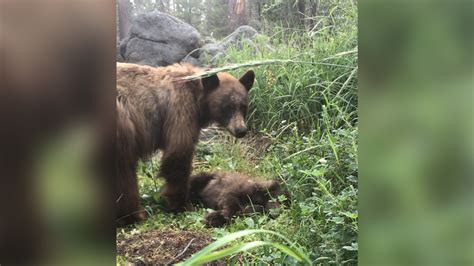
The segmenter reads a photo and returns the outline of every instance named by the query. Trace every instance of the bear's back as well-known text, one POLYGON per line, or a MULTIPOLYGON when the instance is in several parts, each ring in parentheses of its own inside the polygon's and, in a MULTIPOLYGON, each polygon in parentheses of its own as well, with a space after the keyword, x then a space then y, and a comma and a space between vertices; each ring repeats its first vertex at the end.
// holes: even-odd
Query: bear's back
MULTIPOLYGON (((196 95, 201 88, 200 80, 184 82, 175 82, 181 77, 195 74, 199 69, 186 65, 177 64, 172 66, 155 68, 148 66, 125 63, 117 63, 117 100, 128 113, 133 112, 130 116, 136 117, 143 121, 139 123, 132 118, 137 131, 144 132, 153 140, 147 141, 151 145, 150 150, 161 149, 164 145, 166 131, 164 128, 168 121, 178 121, 177 117, 182 120, 185 119, 191 120, 198 115, 196 95), (190 117, 180 115, 183 113, 190 117)), ((182 124, 188 124, 191 122, 183 122, 182 124)), ((191 135, 199 134, 195 132, 191 135)))
MULTIPOLYGON (((196 87, 196 83, 199 87, 199 82, 179 82, 178 80, 183 77, 194 75, 202 70, 191 65, 187 64, 176 64, 165 67, 156 67, 126 63, 117 63, 117 92, 119 96, 130 98, 142 98, 142 93, 147 95, 153 92, 168 91, 169 94, 178 87, 182 86, 189 87, 196 87)), ((191 90, 199 90, 199 88, 191 88, 191 90)))

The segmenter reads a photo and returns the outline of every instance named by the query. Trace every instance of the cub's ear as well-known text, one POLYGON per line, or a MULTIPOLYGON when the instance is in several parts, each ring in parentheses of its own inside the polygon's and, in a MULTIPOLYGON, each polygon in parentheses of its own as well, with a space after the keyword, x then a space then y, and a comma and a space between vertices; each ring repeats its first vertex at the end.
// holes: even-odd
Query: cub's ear
POLYGON ((264 181, 261 185, 261 186, 264 191, 275 192, 279 191, 280 189, 280 183, 276 180, 267 180, 269 181, 264 181))
POLYGON ((254 82, 255 76, 255 74, 253 70, 248 70, 239 80, 244 86, 247 90, 248 92, 252 87, 254 82))
POLYGON ((208 91, 207 92, 211 91, 215 89, 219 86, 219 79, 217 75, 218 74, 215 74, 210 76, 202 78, 201 81, 204 91, 208 91))
POLYGON ((271 180, 269 184, 268 190, 273 192, 276 191, 280 190, 281 186, 280 187, 280 182, 276 180, 271 180))

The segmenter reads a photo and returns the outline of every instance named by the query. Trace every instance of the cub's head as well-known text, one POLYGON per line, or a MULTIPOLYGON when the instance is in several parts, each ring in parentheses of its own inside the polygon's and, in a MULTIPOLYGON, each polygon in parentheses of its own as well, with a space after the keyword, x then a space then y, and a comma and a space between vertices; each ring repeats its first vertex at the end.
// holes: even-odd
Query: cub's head
POLYGON ((264 194, 267 200, 271 200, 274 202, 268 202, 267 205, 268 208, 276 208, 280 206, 279 203, 283 204, 288 205, 290 200, 290 196, 289 191, 283 188, 282 189, 281 183, 277 180, 268 180, 262 182, 257 185, 259 192, 260 190, 262 194, 264 194), (283 201, 280 201, 279 198, 281 196, 285 196, 283 201))
POLYGON ((259 206, 262 208, 261 211, 266 211, 278 208, 282 205, 289 205, 290 199, 290 194, 286 189, 282 188, 280 182, 276 180, 269 180, 265 181, 257 181, 245 191, 243 196, 240 200, 242 205, 249 201, 255 206, 252 207, 259 206), (286 196, 282 198, 280 196, 286 196))
POLYGON ((253 86, 255 75, 253 71, 249 70, 239 79, 238 79, 227 73, 220 73, 208 77, 202 78, 201 82, 202 82, 204 93, 203 101, 205 102, 207 120, 211 123, 217 123, 221 126, 226 128, 232 135, 238 138, 241 138, 245 136, 247 132, 247 128, 245 123, 245 119, 248 109, 248 92, 253 86))

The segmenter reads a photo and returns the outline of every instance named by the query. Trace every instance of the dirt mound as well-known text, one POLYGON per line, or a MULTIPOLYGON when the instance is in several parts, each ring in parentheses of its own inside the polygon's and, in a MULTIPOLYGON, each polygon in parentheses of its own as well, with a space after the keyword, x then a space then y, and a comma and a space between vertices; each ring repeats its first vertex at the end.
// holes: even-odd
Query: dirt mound
POLYGON ((129 262, 138 265, 150 264, 157 265, 161 265, 175 263, 185 260, 212 242, 214 240, 209 236, 202 232, 190 231, 167 231, 155 230, 133 235, 121 236, 117 237, 117 254, 125 258, 129 262))

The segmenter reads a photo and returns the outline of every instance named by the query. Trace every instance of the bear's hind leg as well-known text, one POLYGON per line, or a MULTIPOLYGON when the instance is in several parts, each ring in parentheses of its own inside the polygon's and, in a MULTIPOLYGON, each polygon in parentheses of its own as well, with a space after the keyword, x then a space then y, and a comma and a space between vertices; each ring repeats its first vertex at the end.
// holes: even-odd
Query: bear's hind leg
POLYGON ((117 212, 116 223, 118 227, 123 226, 134 223, 142 221, 146 219, 146 213, 144 209, 140 206, 140 200, 137 179, 136 173, 131 170, 127 176, 120 176, 119 180, 117 180, 118 184, 118 193, 115 200, 118 208, 117 212))

